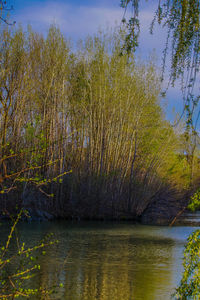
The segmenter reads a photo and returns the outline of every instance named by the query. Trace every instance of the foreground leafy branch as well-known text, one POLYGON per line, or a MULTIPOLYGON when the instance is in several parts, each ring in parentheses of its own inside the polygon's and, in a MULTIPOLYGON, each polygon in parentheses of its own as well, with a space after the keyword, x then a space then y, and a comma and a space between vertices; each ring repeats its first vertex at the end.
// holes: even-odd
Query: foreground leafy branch
POLYGON ((199 299, 200 295, 200 230, 197 230, 189 236, 187 240, 187 242, 184 253, 184 257, 183 264, 184 270, 180 284, 176 291, 175 295, 176 299, 199 299))
MULTIPOLYGON (((190 299, 200 299, 200 230, 196 230, 188 237, 184 252, 183 265, 184 270, 181 281, 175 292, 174 297, 177 299, 181 299, 185 300, 190 299)), ((187 208, 194 212, 199 209, 200 205, 200 188, 190 197, 190 202, 187 208)))
POLYGON ((30 283, 29 281, 32 277, 37 275, 37 273, 40 269, 40 266, 37 261, 37 257, 39 254, 46 255, 44 249, 59 242, 52 238, 52 234, 48 234, 40 243, 30 248, 26 248, 23 242, 21 246, 17 241, 17 250, 13 255, 11 249, 10 251, 11 244, 17 224, 24 213, 26 214, 26 212, 21 210, 11 227, 5 246, 2 246, 0 250, 0 299, 14 299, 20 296, 27 298, 33 295, 42 295, 44 299, 48 299, 49 295, 55 292, 57 286, 54 286, 50 289, 41 287, 33 289, 29 287, 30 283))

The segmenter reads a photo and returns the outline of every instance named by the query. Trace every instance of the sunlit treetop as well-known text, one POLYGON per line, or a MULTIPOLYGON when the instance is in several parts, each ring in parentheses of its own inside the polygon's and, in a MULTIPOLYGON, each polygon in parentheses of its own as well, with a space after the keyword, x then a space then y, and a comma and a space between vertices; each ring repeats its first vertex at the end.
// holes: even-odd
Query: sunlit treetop
MULTIPOLYGON (((177 79, 181 79, 183 98, 185 103, 185 107, 184 109, 187 115, 187 125, 194 133, 197 128, 200 115, 199 106, 199 101, 200 97, 194 91, 195 87, 195 83, 199 73, 200 57, 200 0, 157 0, 157 7, 154 13, 154 17, 150 27, 150 32, 153 33, 155 22, 161 25, 166 29, 167 33, 165 47, 163 53, 163 76, 165 68, 167 55, 169 55, 171 60, 170 71, 170 82, 173 86, 177 79)), ((124 48, 127 52, 135 51, 138 45, 138 39, 140 31, 140 18, 139 14, 140 10, 140 4, 143 0, 121 0, 121 7, 124 8, 124 17, 122 21, 127 27, 128 31, 124 48), (127 10, 131 10, 132 14, 130 19, 126 21, 126 14, 127 10)), ((146 3, 149 0, 145 0, 146 3)))

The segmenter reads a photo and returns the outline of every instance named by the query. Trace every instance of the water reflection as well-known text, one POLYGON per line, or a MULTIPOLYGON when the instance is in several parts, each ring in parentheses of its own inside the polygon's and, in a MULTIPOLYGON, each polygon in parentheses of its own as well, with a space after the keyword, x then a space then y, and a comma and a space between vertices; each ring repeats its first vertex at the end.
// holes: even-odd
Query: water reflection
POLYGON ((95 236, 95 239, 84 239, 80 247, 76 247, 76 251, 72 251, 71 262, 68 266, 69 270, 66 274, 65 287, 65 299, 74 299, 103 299, 156 299, 156 293, 158 294, 161 287, 163 296, 163 291, 171 282, 171 274, 169 268, 169 263, 172 259, 172 255, 173 241, 167 239, 156 241, 146 238, 134 238, 134 236, 101 236, 95 236), (75 283, 71 287, 71 282, 75 283))
POLYGON ((170 299, 170 296, 180 277, 181 269, 181 255, 184 243, 188 234, 195 228, 183 227, 170 228, 166 227, 155 227, 127 224, 103 223, 83 223, 75 224, 64 222, 53 223, 29 224, 20 224, 20 239, 30 245, 35 243, 44 236, 47 232, 53 232, 60 241, 60 244, 49 249, 46 256, 42 258, 40 262, 42 271, 39 277, 33 279, 32 285, 35 287, 40 285, 45 286, 51 286, 57 282, 62 282, 64 286, 56 297, 56 299, 79 300, 127 300, 134 299, 138 300, 143 299, 170 299))

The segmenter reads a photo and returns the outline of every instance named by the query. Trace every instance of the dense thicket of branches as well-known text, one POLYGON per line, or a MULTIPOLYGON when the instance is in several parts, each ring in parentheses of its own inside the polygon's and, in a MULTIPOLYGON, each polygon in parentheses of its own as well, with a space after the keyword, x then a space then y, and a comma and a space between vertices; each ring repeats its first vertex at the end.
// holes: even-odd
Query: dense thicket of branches
POLYGON ((169 123, 165 121, 159 104, 159 96, 160 88, 159 77, 152 62, 145 64, 137 63, 132 55, 120 55, 123 34, 116 31, 112 34, 100 34, 85 40, 76 53, 72 53, 69 46, 58 29, 52 26, 46 38, 29 29, 26 33, 21 29, 15 30, 8 28, 1 33, 0 44, 0 136, 1 144, 0 155, 2 192, 19 185, 22 193, 32 183, 46 193, 55 195, 49 202, 49 206, 60 215, 74 215, 96 217, 108 215, 114 217, 128 213, 135 215, 140 214, 157 193, 165 187, 170 185, 178 189, 186 188, 197 180, 198 174, 197 149, 193 147, 193 141, 186 141, 175 133, 169 123), (57 179, 57 183, 46 186, 48 181, 71 169, 72 173, 57 179))

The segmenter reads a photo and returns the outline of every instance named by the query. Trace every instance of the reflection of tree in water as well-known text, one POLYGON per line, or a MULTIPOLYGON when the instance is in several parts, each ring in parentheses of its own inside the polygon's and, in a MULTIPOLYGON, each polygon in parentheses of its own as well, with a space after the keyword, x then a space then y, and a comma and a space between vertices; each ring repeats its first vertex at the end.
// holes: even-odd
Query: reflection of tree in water
MULTIPOLYGON (((64 292, 63 299, 79 299, 83 300, 96 299, 102 300, 111 299, 115 300, 142 299, 155 299, 164 289, 168 297, 170 296, 169 286, 171 281, 170 266, 172 263, 172 254, 173 242, 168 239, 135 238, 128 235, 110 236, 102 234, 91 235, 89 234, 79 234, 68 243, 71 244, 71 254, 65 269, 61 272, 65 277, 60 274, 60 278, 64 279, 64 292)), ((48 269, 48 273, 53 271, 48 269)))
POLYGON ((135 299, 169 299, 171 293, 168 286, 173 285, 172 278, 172 272, 171 267, 173 264, 173 242, 169 239, 161 239, 155 240, 145 239, 141 239, 137 247, 138 253, 135 254, 136 263, 133 269, 134 287, 134 293, 135 299))
POLYGON ((169 299, 171 294, 170 287, 173 286, 172 277, 172 272, 173 260, 172 253, 174 244, 172 240, 165 238, 155 236, 149 236, 150 229, 148 227, 143 234, 139 228, 128 231, 128 225, 126 225, 127 230, 122 231, 113 229, 105 230, 94 228, 86 229, 78 227, 67 229, 65 224, 62 228, 59 224, 58 229, 54 225, 42 225, 43 229, 39 232, 39 227, 33 230, 27 231, 27 226, 21 238, 28 244, 31 238, 33 243, 35 243, 34 239, 43 237, 44 233, 54 231, 56 237, 60 240, 60 244, 48 249, 46 255, 41 258, 40 262, 42 272, 36 277, 32 279, 32 287, 50 287, 57 283, 62 282, 65 286, 59 290, 59 294, 55 295, 55 299, 78 300, 102 300, 159 299, 169 299), (67 255, 69 255, 65 266, 63 263, 67 255))

